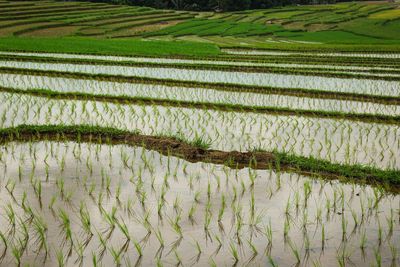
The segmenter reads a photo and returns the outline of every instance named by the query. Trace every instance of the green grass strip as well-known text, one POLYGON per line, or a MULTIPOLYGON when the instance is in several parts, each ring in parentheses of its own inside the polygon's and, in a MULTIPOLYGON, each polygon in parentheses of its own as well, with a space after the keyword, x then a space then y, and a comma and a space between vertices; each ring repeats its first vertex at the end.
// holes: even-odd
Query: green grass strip
MULTIPOLYGON (((165 56, 184 59, 229 60, 233 61, 240 60, 255 62, 272 62, 276 63, 283 62, 295 63, 296 62, 309 64, 316 63, 332 64, 333 65, 341 64, 369 66, 400 66, 398 59, 360 58, 326 57, 315 55, 311 56, 307 55, 302 55, 300 50, 298 55, 276 56, 268 56, 234 55, 222 54, 217 46, 213 44, 194 42, 161 41, 133 39, 126 40, 72 37, 64 38, 38 38, 16 37, 2 37, 0 40, 0 50, 6 51, 64 53, 101 55, 126 56, 141 56, 154 57, 165 56), (181 47, 186 43, 185 48, 181 47)), ((324 50, 317 50, 314 52, 324 52, 324 50)), ((136 11, 133 15, 137 15, 136 11)))
POLYGON ((264 169, 273 168, 279 170, 287 170, 318 177, 326 179, 337 179, 347 181, 351 181, 363 184, 371 184, 382 186, 388 190, 399 192, 400 184, 400 170, 384 170, 358 164, 352 165, 340 164, 314 158, 294 155, 274 151, 270 152, 259 151, 255 152, 238 152, 234 151, 230 152, 204 149, 200 147, 196 147, 195 142, 186 142, 179 138, 160 136, 151 136, 141 135, 139 131, 132 132, 116 129, 96 126, 82 125, 64 126, 66 125, 18 125, 20 126, 0 129, 0 143, 4 143, 16 141, 27 141, 50 140, 62 141, 68 140, 80 142, 97 142, 109 144, 125 144, 129 145, 142 146, 148 149, 156 150, 162 153, 183 158, 193 162, 202 161, 219 164, 224 163, 229 166, 234 167, 240 165, 243 167, 250 166, 256 168, 264 169))
POLYGON ((143 55, 160 56, 183 55, 195 55, 199 56, 208 55, 217 55, 221 52, 216 45, 206 43, 202 43, 183 41, 162 41, 134 39, 99 39, 75 37, 61 38, 31 38, 9 37, 0 38, 0 50, 33 52, 74 53, 74 52, 87 53, 117 55, 143 55))

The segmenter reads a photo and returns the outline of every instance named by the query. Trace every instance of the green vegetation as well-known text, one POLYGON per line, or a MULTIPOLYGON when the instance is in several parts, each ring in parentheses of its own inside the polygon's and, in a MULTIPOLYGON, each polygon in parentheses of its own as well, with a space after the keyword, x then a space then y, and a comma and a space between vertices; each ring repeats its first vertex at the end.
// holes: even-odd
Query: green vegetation
MULTIPOLYGON (((289 108, 261 106, 249 106, 236 104, 205 102, 186 101, 178 100, 143 97, 119 96, 100 94, 95 95, 86 93, 78 92, 63 93, 44 89, 37 89, 21 90, 10 88, 4 88, 0 87, 0 92, 8 92, 18 94, 25 94, 46 97, 50 99, 84 100, 125 104, 154 105, 166 105, 172 107, 186 107, 195 109, 216 110, 220 110, 236 112, 244 112, 299 116, 308 117, 327 118, 344 119, 358 121, 400 125, 400 116, 369 114, 359 114, 339 112, 319 110, 309 110, 289 108)), ((205 148, 209 148, 209 146, 200 139, 198 137, 193 143, 205 148)))
POLYGON ((27 1, 0 0, 0 200, 0 265, 34 266, 49 265, 104 266, 112 264, 119 266, 264 266, 267 260, 271 266, 326 266, 336 262, 341 266, 388 265, 395 266, 399 259, 399 248, 400 174, 400 2, 338 2, 331 0, 295 0, 159 0, 27 1))
POLYGON ((259 73, 291 74, 296 75, 314 76, 344 78, 372 79, 372 77, 376 80, 384 80, 393 81, 400 80, 400 77, 396 77, 396 75, 400 76, 400 70, 385 70, 381 71, 373 69, 371 70, 359 70, 355 73, 347 69, 323 67, 318 67, 303 69, 298 67, 282 66, 283 67, 273 65, 269 66, 235 66, 219 64, 213 64, 213 61, 203 64, 199 64, 195 62, 191 63, 163 63, 124 61, 116 62, 104 60, 81 59, 77 58, 75 59, 55 58, 47 57, 1 56, 0 54, 0 59, 15 61, 23 61, 53 63, 69 63, 81 65, 90 64, 90 65, 109 66, 121 66, 143 67, 166 68, 170 67, 176 69, 199 70, 208 70, 234 72, 259 73), (373 74, 381 74, 381 76, 375 75, 373 74), (390 76, 391 73, 395 76, 390 76))
POLYGON ((259 86, 251 86, 243 84, 209 83, 203 82, 205 83, 167 79, 158 79, 143 77, 128 77, 112 75, 77 73, 60 72, 56 71, 51 71, 29 70, 8 68, 0 68, 2 73, 23 74, 27 74, 36 76, 61 77, 79 79, 83 79, 103 81, 120 82, 130 83, 151 84, 171 86, 178 86, 183 88, 197 87, 197 88, 236 92, 243 92, 263 94, 278 94, 282 95, 304 97, 328 99, 347 100, 374 103, 380 103, 390 105, 398 105, 400 102, 400 97, 396 96, 374 95, 362 93, 336 92, 332 92, 316 89, 286 88, 259 86))
MULTIPOLYGON (((250 156, 249 159, 261 158, 260 154, 271 154, 274 156, 268 156, 273 159, 267 166, 278 168, 287 168, 294 171, 303 172, 310 172, 318 175, 321 177, 332 175, 336 178, 341 176, 344 180, 351 178, 363 183, 368 182, 378 183, 383 186, 400 186, 400 171, 394 170, 382 170, 370 167, 359 165, 352 165, 334 164, 330 162, 308 157, 296 156, 278 152, 254 152, 258 154, 255 158, 250 156)), ((59 125, 20 125, 16 127, 0 129, 0 135, 2 143, 15 140, 34 140, 38 138, 40 140, 48 138, 53 139, 52 136, 59 138, 68 140, 68 134, 73 134, 72 139, 83 138, 95 141, 97 137, 100 142, 103 138, 111 143, 115 139, 118 143, 122 141, 129 145, 129 136, 136 135, 140 135, 140 132, 132 132, 120 130, 112 128, 84 125, 69 126, 59 125)), ((177 138, 171 137, 181 142, 185 142, 190 145, 202 149, 207 149, 210 145, 200 138, 188 142, 179 137, 177 138)), ((257 168, 257 160, 249 163, 250 165, 257 168)), ((146 146, 147 139, 140 139, 140 142, 146 146)), ((155 145, 153 140, 150 146, 159 147, 159 145, 155 145)), ((168 142, 164 150, 169 151, 168 142)), ((226 162, 229 162, 229 152, 226 158, 226 162)), ((176 152, 177 156, 181 153, 179 149, 176 152)), ((164 142, 160 140, 161 146, 164 142)), ((165 136, 160 136, 160 138, 165 138, 165 136)))
POLYGON ((272 33, 285 30, 280 25, 265 25, 256 23, 244 22, 237 22, 229 20, 217 19, 195 19, 185 22, 181 23, 177 25, 166 28, 157 32, 152 32, 142 35, 146 37, 164 35, 171 35, 175 37, 183 36, 188 35, 209 36, 213 35, 224 36, 239 36, 243 37, 250 36, 256 36, 272 34, 272 33))
POLYGON ((135 39, 101 40, 97 40, 85 38, 17 38, 10 37, 6 38, 0 38, 0 50, 19 51, 44 52, 82 53, 122 55, 130 55, 135 54, 140 55, 161 56, 184 55, 216 55, 220 53, 219 49, 214 45, 210 44, 181 41, 168 42, 166 41, 151 41, 135 39))
MULTIPOLYGON (((233 13, 222 17, 216 15, 202 19, 194 19, 154 32, 145 33, 144 36, 161 36, 170 35, 176 37, 196 35, 205 40, 213 41, 224 46, 244 46, 266 48, 270 48, 274 42, 287 40, 294 45, 299 42, 306 46, 314 44, 341 44, 356 45, 381 44, 392 45, 399 44, 400 40, 397 33, 398 29, 397 4, 369 4, 355 3, 321 6, 303 6, 274 9, 263 12, 257 10, 233 13), (222 38, 229 36, 234 37, 239 40, 222 38), (218 36, 218 38, 208 38, 212 36, 218 36)), ((282 50, 286 49, 287 43, 283 42, 276 47, 281 46, 282 50)))
POLYGON ((101 53, 126 54, 150 55, 149 49, 156 55, 197 55, 216 54, 212 47, 206 48, 207 43, 215 44, 221 47, 237 47, 288 50, 398 51, 400 40, 398 36, 399 21, 398 3, 347 3, 324 5, 309 5, 291 6, 262 10, 250 10, 226 13, 208 13, 154 9, 149 7, 122 6, 96 3, 73 2, 63 3, 54 2, 44 3, 36 2, 23 8, 9 1, 0 17, 0 36, 8 38, 0 39, 0 50, 12 50, 37 51, 47 51, 41 47, 48 45, 48 51, 83 53, 101 53), (142 44, 141 38, 164 40, 164 43, 152 43, 156 46, 142 44), (100 40, 104 38, 132 38, 133 46, 122 40, 100 40), (174 42, 166 43, 174 40, 194 41, 189 44, 192 49, 174 42), (40 41, 16 37, 23 37, 41 37, 40 41), (136 44, 144 49, 128 47, 136 47, 136 44), (67 36, 71 38, 65 39, 58 38, 67 36), (97 39, 85 39, 90 36, 97 39))

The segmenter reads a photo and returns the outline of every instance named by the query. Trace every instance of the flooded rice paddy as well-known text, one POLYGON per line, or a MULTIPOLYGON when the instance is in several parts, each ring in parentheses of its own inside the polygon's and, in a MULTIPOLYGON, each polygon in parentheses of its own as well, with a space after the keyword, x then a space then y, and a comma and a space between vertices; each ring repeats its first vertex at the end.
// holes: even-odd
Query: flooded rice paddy
MULTIPOLYGON (((208 265, 227 266, 236 265, 264 266, 270 262, 278 266, 337 266, 344 261, 359 266, 379 263, 383 266, 396 266, 400 239, 399 215, 400 196, 387 194, 376 188, 313 179, 293 173, 278 172, 269 170, 233 169, 219 165, 200 163, 195 164, 136 147, 65 142, 45 142, 8 143, 0 148, 0 159, 2 216, 0 220, 0 230, 7 240, 10 251, 26 245, 25 252, 19 260, 36 265, 56 266, 60 260, 67 266, 91 265, 94 260, 104 266, 115 265, 115 260, 125 265, 155 266, 159 261, 167 265, 208 265)), ((15 264, 15 259, 7 251, 1 264, 15 264)))

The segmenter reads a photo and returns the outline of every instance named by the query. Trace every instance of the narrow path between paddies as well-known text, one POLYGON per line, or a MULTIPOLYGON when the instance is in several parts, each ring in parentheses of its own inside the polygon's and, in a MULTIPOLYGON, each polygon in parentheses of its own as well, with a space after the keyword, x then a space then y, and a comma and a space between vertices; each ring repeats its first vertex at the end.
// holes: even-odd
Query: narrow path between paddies
POLYGON ((189 141, 174 137, 142 135, 138 133, 125 131, 116 129, 83 125, 68 126, 56 125, 21 125, 16 127, 0 129, 0 143, 20 141, 39 141, 43 140, 60 141, 70 141, 115 144, 125 144, 135 146, 142 146, 148 149, 157 151, 165 155, 170 155, 182 158, 190 162, 206 162, 216 164, 224 164, 228 166, 238 168, 249 167, 257 169, 262 169, 273 168, 279 170, 289 171, 318 177, 326 179, 338 179, 344 182, 349 181, 353 181, 357 183, 374 185, 383 187, 389 191, 396 192, 400 192, 400 171, 396 170, 382 170, 370 167, 358 165, 347 165, 335 164, 327 161, 275 152, 266 152, 262 151, 246 152, 212 150, 208 150, 200 140, 189 141))

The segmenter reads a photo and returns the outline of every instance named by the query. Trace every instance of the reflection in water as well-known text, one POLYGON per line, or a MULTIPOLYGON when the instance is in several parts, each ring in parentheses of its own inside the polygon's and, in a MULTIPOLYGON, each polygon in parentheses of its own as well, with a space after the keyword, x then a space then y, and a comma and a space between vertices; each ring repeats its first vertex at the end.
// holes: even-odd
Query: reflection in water
POLYGON ((176 158, 163 156, 153 151, 121 145, 115 146, 88 144, 45 142, 32 143, 10 143, 0 148, 0 198, 1 204, 0 230, 8 246, 7 250, 0 239, 0 255, 5 251, 1 265, 10 265, 18 259, 18 252, 22 250, 21 261, 37 265, 58 266, 57 260, 65 262, 67 266, 92 265, 93 259, 106 267, 119 262, 123 265, 140 263, 144 266, 154 266, 158 261, 165 266, 183 264, 230 266, 237 260, 238 265, 264 266, 269 262, 281 266, 313 266, 337 266, 341 263, 363 266, 380 263, 384 266, 396 266, 399 262, 400 229, 399 225, 400 199, 398 195, 388 195, 379 189, 317 180, 295 174, 279 173, 269 170, 231 169, 222 166, 203 163, 192 164, 176 158))
POLYGON ((326 160, 337 163, 369 165, 383 169, 400 169, 400 127, 395 125, 368 123, 337 119, 327 119, 296 116, 275 115, 173 107, 156 105, 151 106, 122 104, 81 100, 68 100, 48 99, 44 97, 6 93, 0 93, 0 126, 4 128, 25 124, 41 125, 45 124, 64 125, 86 124, 140 132, 147 135, 185 136, 188 140, 192 140, 199 136, 211 144, 211 148, 226 151, 247 151, 257 149, 283 152, 326 160))

